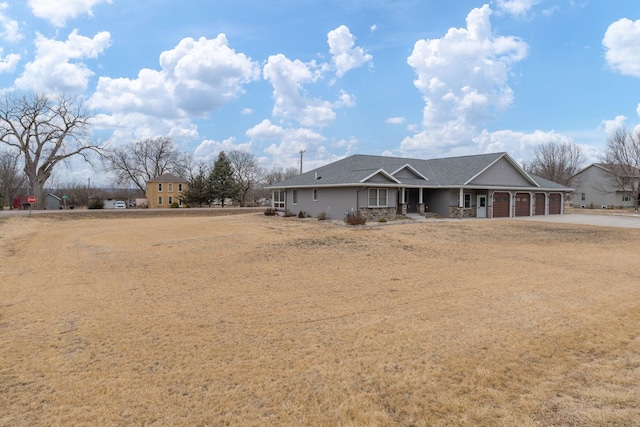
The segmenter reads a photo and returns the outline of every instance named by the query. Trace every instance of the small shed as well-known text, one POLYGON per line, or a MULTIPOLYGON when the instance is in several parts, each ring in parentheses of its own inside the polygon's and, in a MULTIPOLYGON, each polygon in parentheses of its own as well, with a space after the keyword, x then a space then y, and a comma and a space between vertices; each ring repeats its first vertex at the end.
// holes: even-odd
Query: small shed
POLYGON ((45 210, 57 210, 62 209, 62 199, 52 193, 48 193, 44 198, 44 204, 43 206, 45 210))

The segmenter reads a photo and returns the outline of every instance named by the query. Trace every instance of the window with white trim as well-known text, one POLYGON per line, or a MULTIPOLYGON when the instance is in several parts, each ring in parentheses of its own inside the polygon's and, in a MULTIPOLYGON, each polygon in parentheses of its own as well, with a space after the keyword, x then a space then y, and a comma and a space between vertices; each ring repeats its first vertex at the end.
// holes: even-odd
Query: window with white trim
POLYGON ((581 200, 584 201, 586 200, 586 193, 581 193, 581 200))
POLYGON ((298 191, 296 190, 292 190, 292 203, 295 205, 297 205, 298 201, 298 191))
POLYGON ((312 194, 312 199, 313 201, 317 201, 318 199, 318 191, 317 189, 313 189, 312 194))
POLYGON ((623 202, 627 202, 631 201, 631 197, 630 194, 626 193, 624 195, 623 193, 622 200, 623 202))
POLYGON ((471 194, 469 193, 465 193, 464 196, 464 208, 466 209, 470 209, 471 207, 471 194))
POLYGON ((171 196, 169 196, 168 199, 168 205, 172 205, 173 201, 173 197, 171 196))
POLYGON ((370 207, 387 207, 388 193, 387 189, 380 189, 370 188, 368 194, 369 198, 368 205, 370 207))
POLYGON ((285 207, 285 191, 283 190, 276 190, 273 192, 274 208, 280 208, 284 209, 285 207))
POLYGON ((168 185, 168 192, 173 192, 173 185, 174 184, 170 183, 168 185))
POLYGON ((163 198, 164 197, 160 196, 158 198, 158 205, 163 205, 163 198))
POLYGON ((158 183, 158 192, 162 192, 163 190, 163 185, 162 183, 158 183))
POLYGON ((181 192, 183 191, 183 185, 184 184, 180 183, 178 185, 178 191, 181 192))

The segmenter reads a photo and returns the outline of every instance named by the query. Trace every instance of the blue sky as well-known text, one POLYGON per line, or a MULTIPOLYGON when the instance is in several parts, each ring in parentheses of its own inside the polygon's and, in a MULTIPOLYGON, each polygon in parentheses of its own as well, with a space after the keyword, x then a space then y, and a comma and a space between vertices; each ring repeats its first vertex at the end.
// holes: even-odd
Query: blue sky
MULTIPOLYGON (((528 161, 537 145, 549 142, 571 142, 582 146, 590 160, 599 160, 609 131, 621 125, 633 130, 640 115, 640 4, 626 0, 510 0, 445 2, 433 0, 367 0, 314 1, 294 0, 177 1, 161 0, 52 0, 0 1, 0 87, 3 92, 22 90, 80 95, 95 113, 94 136, 110 145, 125 145, 143 137, 168 136, 198 160, 212 162, 221 150, 245 150, 255 154, 263 166, 299 167, 299 151, 304 149, 305 171, 355 153, 427 158, 506 151, 519 161, 528 161)), ((55 173, 58 180, 108 182, 108 175, 77 161, 55 173)))

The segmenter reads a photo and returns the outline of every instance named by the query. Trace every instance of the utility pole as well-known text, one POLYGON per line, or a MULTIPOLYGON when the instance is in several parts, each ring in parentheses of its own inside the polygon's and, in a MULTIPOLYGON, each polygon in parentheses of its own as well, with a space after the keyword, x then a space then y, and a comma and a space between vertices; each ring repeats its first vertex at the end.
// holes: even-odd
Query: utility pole
POLYGON ((301 149, 300 152, 300 176, 303 172, 303 155, 305 152, 306 151, 301 149))

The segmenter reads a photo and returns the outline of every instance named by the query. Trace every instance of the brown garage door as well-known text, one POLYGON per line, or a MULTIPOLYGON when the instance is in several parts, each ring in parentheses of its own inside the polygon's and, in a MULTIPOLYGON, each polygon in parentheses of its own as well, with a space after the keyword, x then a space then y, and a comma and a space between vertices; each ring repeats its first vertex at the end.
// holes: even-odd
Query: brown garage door
POLYGON ((505 192, 497 192, 493 194, 493 218, 505 217, 509 217, 509 193, 505 192))
POLYGON ((561 194, 555 193, 549 195, 549 214, 561 214, 561 208, 562 198, 561 194))
POLYGON ((530 216, 530 193, 516 193, 515 200, 515 217, 524 216, 530 216))
POLYGON ((546 197, 545 193, 535 193, 535 215, 545 215, 545 207, 546 197))

